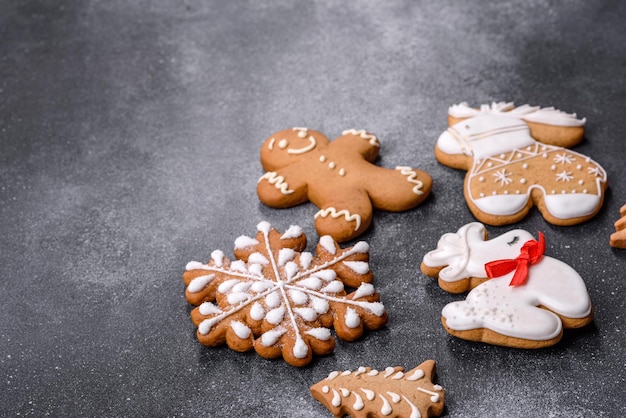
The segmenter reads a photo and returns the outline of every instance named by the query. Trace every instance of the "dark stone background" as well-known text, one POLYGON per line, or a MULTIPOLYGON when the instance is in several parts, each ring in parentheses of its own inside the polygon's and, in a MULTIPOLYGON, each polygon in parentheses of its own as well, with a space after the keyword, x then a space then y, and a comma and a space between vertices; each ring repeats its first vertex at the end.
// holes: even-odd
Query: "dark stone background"
MULTIPOLYGON (((437 360, 438 381, 447 391, 445 415, 457 417, 501 416, 624 417, 626 314, 624 306, 626 250, 614 250, 607 244, 621 205, 626 203, 624 118, 626 114, 626 3, 618 1, 395 1, 391 2, 193 1, 1 1, 0 5, 0 416, 117 416, 314 417, 331 415, 309 395, 309 387, 333 370, 400 365, 409 369, 430 358, 437 360), (334 138, 347 128, 368 129, 382 139, 380 166, 412 165, 428 171, 435 180, 432 197, 417 209, 401 214, 377 213, 372 227, 362 238, 369 242, 376 285, 391 317, 388 327, 354 343, 338 342, 335 352, 301 369, 246 353, 201 346, 196 339, 181 278, 187 260, 206 260, 215 248, 230 254, 237 235, 255 235, 257 222, 266 219, 282 231, 295 222, 305 229, 312 249, 317 240, 311 204, 284 211, 264 207, 257 199, 255 187, 262 170, 258 156, 261 143, 271 133, 294 125, 315 128, 334 138), (433 154, 434 141, 446 127, 447 107, 464 99, 474 105, 503 100, 559 108, 588 118, 586 139, 574 148, 604 165, 611 182, 604 207, 595 219, 575 227, 551 227, 534 211, 518 227, 547 234, 548 254, 573 266, 584 277, 597 312, 594 323, 581 331, 567 332, 559 345, 538 351, 524 351, 461 341, 446 334, 439 321, 442 306, 461 297, 447 294, 419 271, 420 261, 442 235, 474 220, 461 197, 464 173, 437 164, 433 154)), ((513 227, 489 228, 494 237, 513 227)))

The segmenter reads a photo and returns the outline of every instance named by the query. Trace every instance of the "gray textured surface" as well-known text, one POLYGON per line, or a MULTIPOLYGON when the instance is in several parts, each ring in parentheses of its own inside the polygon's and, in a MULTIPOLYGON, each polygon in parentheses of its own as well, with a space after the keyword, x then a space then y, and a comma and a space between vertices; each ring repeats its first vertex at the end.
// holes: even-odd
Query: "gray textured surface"
MULTIPOLYGON (((626 253, 607 246, 620 206, 626 202, 624 120, 626 112, 626 3, 617 1, 534 1, 486 2, 256 2, 146 2, 98 1, 79 2, 3 1, 0 10, 0 416, 185 416, 316 417, 330 414, 309 395, 308 388, 332 370, 399 365, 410 368, 431 357, 438 362, 438 382, 447 389, 446 415, 457 417, 500 416, 624 416, 626 317, 624 305, 626 253), (260 143, 272 132, 290 126, 309 126, 336 138, 344 128, 365 128, 377 134, 382 143, 380 166, 411 165, 428 171, 435 180, 432 197, 417 209, 401 214, 377 213, 373 227, 363 238, 370 242, 375 283, 390 314, 389 326, 359 341, 338 344, 334 353, 302 369, 221 348, 205 348, 197 342, 180 278, 187 260, 205 260, 214 248, 230 253, 236 236, 254 234, 257 222, 267 220, 282 230, 294 223, 301 225, 315 244, 312 205, 281 211, 262 206, 256 197, 255 184, 262 171, 258 157, 260 143), (550 226, 535 212, 517 226, 547 233, 548 254, 573 266, 585 279, 597 312, 594 324, 578 332, 568 332, 557 347, 529 352, 466 342, 449 337, 439 323, 440 308, 459 297, 446 294, 419 272, 419 262, 441 235, 473 220, 461 197, 463 173, 438 165, 432 153, 434 141, 446 125, 447 106, 465 99, 474 104, 498 100, 554 106, 588 118, 586 141, 574 148, 603 164, 611 183, 604 208, 593 221, 569 229, 550 226)), ((490 228, 494 236, 508 228, 490 228)))

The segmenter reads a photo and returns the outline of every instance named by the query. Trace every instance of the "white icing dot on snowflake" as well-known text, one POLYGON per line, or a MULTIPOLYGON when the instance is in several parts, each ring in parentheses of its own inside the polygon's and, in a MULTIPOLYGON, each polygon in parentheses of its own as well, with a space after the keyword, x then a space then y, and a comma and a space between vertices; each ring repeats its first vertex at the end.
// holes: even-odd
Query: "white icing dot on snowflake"
POLYGON ((362 283, 354 294, 353 299, 357 299, 365 296, 369 296, 375 294, 375 290, 373 285, 369 283, 362 283))
POLYGON ((295 251, 289 248, 283 248, 279 251, 278 260, 278 265, 282 267, 283 266, 288 262, 286 261, 292 261, 295 256, 295 251))
POLYGON ((290 239, 297 238, 303 235, 303 231, 301 227, 296 225, 291 225, 287 231, 281 236, 281 239, 290 239))
POLYGON ((242 235, 235 240, 235 249, 242 249, 250 247, 252 247, 258 244, 257 240, 247 236, 243 235, 242 235))
POLYGON ((252 306, 250 310, 250 316, 253 320, 258 321, 263 319, 265 315, 265 312, 261 304, 257 302, 255 302, 252 306))
POLYGON ((337 253, 336 252, 335 241, 330 236, 326 235, 321 237, 319 242, 322 247, 328 252, 333 255, 337 253))
POLYGON ((311 322, 317 319, 318 315, 318 313, 312 308, 294 308, 294 312, 295 312, 305 320, 311 322))
POLYGON ((281 297, 279 293, 277 292, 272 292, 266 296, 265 301, 266 306, 270 308, 274 308, 280 305, 281 303, 281 297))
POLYGON ((231 263, 230 268, 231 270, 236 271, 242 273, 246 273, 247 271, 247 269, 245 263, 241 260, 236 260, 231 263))
POLYGON ((302 305, 308 302, 308 298, 307 294, 299 290, 295 289, 289 289, 288 293, 292 301, 297 305, 302 305))
POLYGON ((313 296, 311 297, 312 305, 313 309, 320 314, 323 314, 327 313, 330 307, 328 301, 325 299, 313 296))
POLYGON ((251 331, 249 327, 240 321, 232 321, 231 323, 231 327, 237 336, 238 337, 242 339, 246 339, 251 335, 251 331))
POLYGON ((210 315, 222 313, 222 310, 221 310, 211 302, 203 302, 199 307, 199 312, 203 315, 210 315))
POLYGON ((360 261, 346 261, 342 263, 345 265, 355 272, 361 275, 367 274, 369 271, 369 266, 368 262, 360 261))
POLYGON ((193 279, 189 284, 187 288, 188 291, 194 293, 198 292, 204 288, 215 276, 214 274, 209 274, 211 275, 207 275, 199 276, 193 279))
POLYGON ((285 308, 284 306, 280 306, 278 307, 273 309, 267 313, 265 319, 271 324, 277 325, 278 324, 283 320, 285 313, 285 308))
POLYGON ((359 326, 360 324, 360 319, 358 313, 352 308, 348 308, 346 313, 345 316, 345 322, 347 327, 351 328, 355 328, 359 326))
POLYGON ((327 293, 338 293, 344 290, 344 283, 338 280, 336 280, 331 282, 328 285, 321 289, 322 292, 327 293))
POLYGON ((286 333, 288 331, 285 329, 273 329, 275 330, 268 331, 264 333, 261 337, 261 342, 264 346, 268 347, 274 345, 282 335, 286 333))
POLYGON ((211 253, 211 258, 213 261, 215 266, 218 267, 222 267, 223 265, 224 253, 220 250, 216 250, 211 253))
POLYGON ((302 254, 301 252, 299 259, 301 267, 306 270, 310 267, 313 257, 313 255, 309 252, 303 252, 302 254))
POLYGON ((319 278, 314 276, 311 276, 307 278, 299 281, 297 283, 298 286, 314 290, 319 290, 322 286, 322 282, 319 278))
POLYGON ((235 284, 239 283, 240 279, 231 279, 221 283, 218 287, 218 292, 223 293, 225 293, 229 291, 235 284))
POLYGON ((306 331, 305 330, 305 334, 310 335, 317 339, 322 341, 326 341, 330 339, 331 338, 331 334, 329 329, 325 328, 313 328, 306 331))

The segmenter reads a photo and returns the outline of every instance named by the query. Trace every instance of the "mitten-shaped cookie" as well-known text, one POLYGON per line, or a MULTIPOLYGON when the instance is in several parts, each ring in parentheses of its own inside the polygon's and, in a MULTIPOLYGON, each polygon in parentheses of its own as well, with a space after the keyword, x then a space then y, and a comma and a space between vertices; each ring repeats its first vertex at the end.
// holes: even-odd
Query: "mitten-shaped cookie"
POLYGON ((423 171, 409 167, 383 168, 373 164, 378 155, 380 144, 376 136, 361 130, 348 130, 332 142, 320 132, 304 128, 293 128, 277 132, 266 140, 261 149, 261 162, 267 173, 258 180, 257 190, 260 200, 267 205, 276 208, 287 208, 309 201, 320 209, 315 216, 316 229, 321 236, 329 235, 339 242, 350 240, 364 232, 371 224, 373 208, 389 211, 404 211, 415 207, 428 196, 432 183, 431 177, 423 171))
POLYGON ((594 216, 602 206, 608 179, 603 168, 588 157, 565 148, 575 145, 583 138, 585 120, 552 108, 542 108, 525 105, 516 108, 512 103, 500 102, 474 109, 463 103, 450 107, 448 114, 449 128, 439 137, 435 149, 435 155, 439 162, 450 167, 467 170, 464 187, 465 199, 474 216, 482 222, 493 225, 502 225, 516 222, 525 217, 533 205, 537 207, 547 221, 556 225, 573 225, 587 220, 594 216))

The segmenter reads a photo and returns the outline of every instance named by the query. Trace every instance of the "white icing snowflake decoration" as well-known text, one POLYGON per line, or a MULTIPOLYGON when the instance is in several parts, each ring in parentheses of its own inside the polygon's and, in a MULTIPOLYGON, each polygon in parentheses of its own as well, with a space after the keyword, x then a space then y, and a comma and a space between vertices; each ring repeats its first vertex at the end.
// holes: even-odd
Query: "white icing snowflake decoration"
POLYGON ((564 170, 564 171, 557 173, 556 176, 557 181, 566 181, 568 182, 573 179, 572 173, 564 170))
POLYGON ((507 185, 513 182, 514 181, 508 177, 512 174, 507 172, 505 168, 504 168, 492 174, 496 177, 495 182, 500 182, 500 185, 503 186, 507 185))
POLYGON ((256 238, 241 236, 235 240, 235 260, 231 261, 219 250, 213 251, 209 263, 189 262, 183 277, 186 285, 186 297, 189 303, 199 305, 191 312, 192 320, 198 326, 197 335, 201 343, 213 346, 225 343, 233 350, 244 351, 255 349, 259 355, 268 358, 282 357, 291 365, 302 366, 311 362, 313 354, 327 354, 333 351, 335 342, 329 328, 333 326, 338 337, 350 341, 359 338, 365 329, 378 329, 387 322, 387 315, 372 284, 373 275, 369 268, 369 245, 363 242, 342 250, 330 236, 321 236, 315 255, 302 251, 306 246, 306 237, 299 226, 292 226, 282 235, 267 222, 262 222, 257 226, 258 232, 256 238), (345 287, 356 289, 348 294, 345 287))
POLYGON ((556 155, 553 160, 557 163, 566 164, 571 164, 575 159, 572 155, 565 153, 561 154, 556 154, 556 155))

